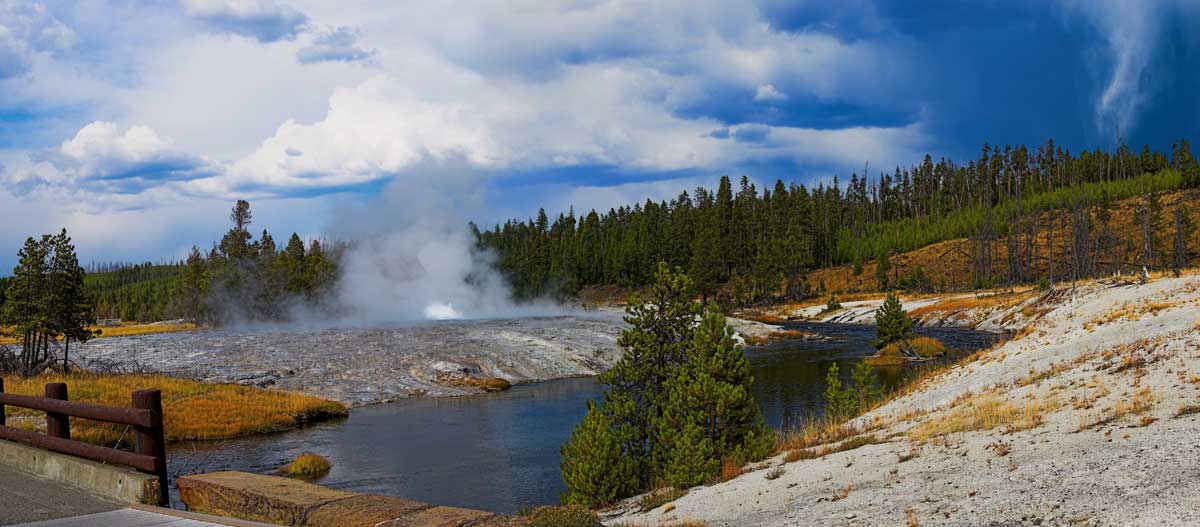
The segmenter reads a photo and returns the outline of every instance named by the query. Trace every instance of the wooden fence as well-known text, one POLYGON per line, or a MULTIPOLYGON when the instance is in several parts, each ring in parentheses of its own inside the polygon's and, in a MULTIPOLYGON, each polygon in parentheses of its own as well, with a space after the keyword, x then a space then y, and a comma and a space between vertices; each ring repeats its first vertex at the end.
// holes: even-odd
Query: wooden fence
POLYGON ((133 391, 131 408, 113 407, 68 400, 67 384, 63 383, 49 383, 45 385, 45 398, 4 393, 3 379, 0 379, 0 439, 19 442, 47 450, 102 462, 123 465, 157 477, 159 489, 159 506, 169 506, 165 444, 160 389, 133 391), (69 417, 73 417, 127 425, 134 430, 135 444, 132 452, 115 448, 108 448, 71 440, 69 417), (46 435, 6 426, 4 411, 5 405, 43 411, 46 415, 46 435))

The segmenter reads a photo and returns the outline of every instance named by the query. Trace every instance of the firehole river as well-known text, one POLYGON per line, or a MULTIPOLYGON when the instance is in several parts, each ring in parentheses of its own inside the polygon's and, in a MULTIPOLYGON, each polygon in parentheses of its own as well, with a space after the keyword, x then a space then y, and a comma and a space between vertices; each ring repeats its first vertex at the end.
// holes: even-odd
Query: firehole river
MULTIPOLYGON (((517 386, 505 392, 459 397, 416 398, 352 409, 350 418, 270 436, 175 447, 170 456, 172 472, 187 473, 233 470, 272 474, 301 452, 315 452, 328 457, 334 468, 317 483, 335 488, 396 496, 438 504, 514 513, 528 506, 556 504, 564 486, 559 473, 559 449, 585 414, 585 401, 599 398, 601 387, 594 378, 571 378, 517 386)), ((845 377, 858 359, 872 352, 873 326, 792 322, 787 327, 817 333, 829 339, 782 341, 747 349, 754 379, 754 391, 769 425, 778 429, 823 412, 824 377, 831 364, 837 362, 845 377)), ((996 334, 962 329, 920 328, 917 333, 937 337, 953 349, 967 351, 989 346, 1001 336, 996 334)), ((904 374, 902 370, 882 371, 884 384, 894 384, 904 374)))

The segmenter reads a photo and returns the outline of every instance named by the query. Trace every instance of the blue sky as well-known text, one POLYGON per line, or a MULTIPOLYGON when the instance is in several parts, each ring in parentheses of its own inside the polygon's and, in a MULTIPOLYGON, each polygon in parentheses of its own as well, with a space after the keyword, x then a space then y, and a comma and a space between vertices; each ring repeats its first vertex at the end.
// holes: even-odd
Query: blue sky
MULTIPOLYGON (((870 166, 873 172, 916 163, 927 152, 960 160, 977 155, 982 142, 1038 144, 1051 137, 1074 151, 1114 145, 1115 137, 1165 150, 1180 136, 1200 136, 1200 9, 1194 2, 1162 0, 733 2, 341 2, 270 0, 58 1, 0 0, 0 265, 9 268, 23 237, 67 227, 74 235, 84 261, 179 259, 193 243, 204 247, 220 236, 231 201, 245 197, 254 203, 258 227, 311 237, 338 231, 338 211, 370 204, 385 188, 435 190, 452 171, 481 193, 446 214, 485 223, 537 210, 603 208, 648 197, 661 200, 725 174, 814 183, 870 166)), ((443 192, 461 192, 461 178, 443 192)))

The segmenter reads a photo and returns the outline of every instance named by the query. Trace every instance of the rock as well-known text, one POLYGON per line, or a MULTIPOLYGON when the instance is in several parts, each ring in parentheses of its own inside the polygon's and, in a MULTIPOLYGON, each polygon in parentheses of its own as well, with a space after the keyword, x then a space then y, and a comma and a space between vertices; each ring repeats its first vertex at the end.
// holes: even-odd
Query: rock
POLYGON ((176 480, 181 499, 190 511, 283 525, 302 525, 308 512, 333 501, 352 497, 356 494, 284 478, 231 471, 180 477, 176 480))
POLYGON ((286 478, 229 471, 180 477, 177 481, 181 501, 192 511, 234 518, 289 526, 326 527, 405 527, 409 526, 452 527, 518 527, 528 524, 528 519, 476 510, 442 506, 387 496, 347 492, 286 478))

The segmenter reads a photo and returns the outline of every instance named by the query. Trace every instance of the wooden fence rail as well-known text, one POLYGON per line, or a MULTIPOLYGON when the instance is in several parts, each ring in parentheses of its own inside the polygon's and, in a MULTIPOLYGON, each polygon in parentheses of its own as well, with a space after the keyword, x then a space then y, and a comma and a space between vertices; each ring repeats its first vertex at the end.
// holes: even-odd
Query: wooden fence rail
POLYGON ((45 397, 34 397, 4 393, 4 380, 0 377, 0 439, 14 441, 56 452, 129 467, 158 477, 160 506, 169 506, 161 392, 157 389, 132 392, 131 408, 113 407, 88 403, 69 401, 66 383, 48 383, 45 387, 45 397), (106 448, 70 439, 70 417, 81 418, 131 426, 134 430, 135 444, 133 452, 112 448, 106 448), (42 411, 46 413, 47 434, 40 434, 6 426, 4 411, 5 405, 42 411))

